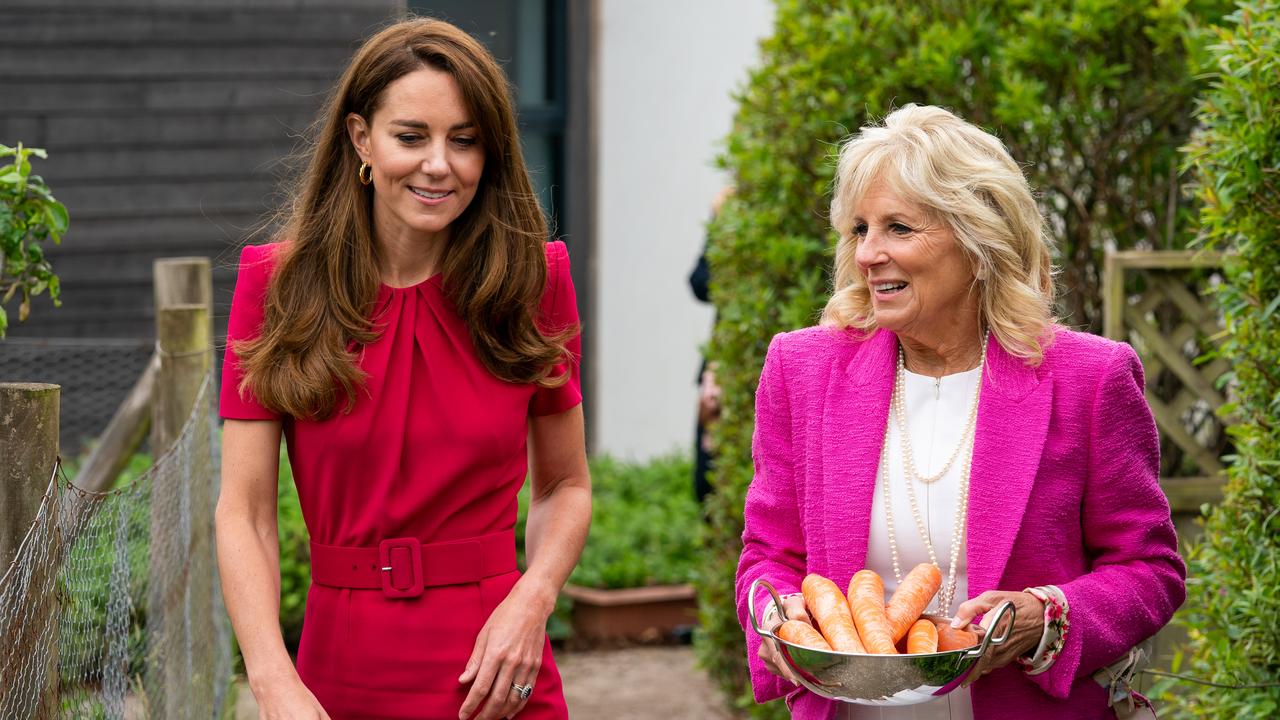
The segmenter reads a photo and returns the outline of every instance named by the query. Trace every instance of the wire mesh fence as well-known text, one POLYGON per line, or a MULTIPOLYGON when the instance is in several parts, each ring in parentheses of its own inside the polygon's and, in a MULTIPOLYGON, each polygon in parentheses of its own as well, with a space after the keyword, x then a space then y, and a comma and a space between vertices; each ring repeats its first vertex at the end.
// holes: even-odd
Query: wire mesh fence
POLYGON ((212 514, 219 483, 217 423, 214 418, 214 383, 210 372, 177 441, 135 482, 107 493, 88 493, 77 488, 56 467, 39 513, 0 584, 0 719, 55 718, 219 718, 231 678, 230 630, 220 594, 213 544, 212 514))
POLYGON ((98 436, 147 365, 155 348, 154 339, 122 339, 80 338, 74 339, 46 338, 36 339, 10 337, 0 344, 0 382, 19 379, 25 382, 45 382, 59 385, 66 402, 60 413, 60 446, 63 457, 75 457, 83 451, 89 440, 98 436))

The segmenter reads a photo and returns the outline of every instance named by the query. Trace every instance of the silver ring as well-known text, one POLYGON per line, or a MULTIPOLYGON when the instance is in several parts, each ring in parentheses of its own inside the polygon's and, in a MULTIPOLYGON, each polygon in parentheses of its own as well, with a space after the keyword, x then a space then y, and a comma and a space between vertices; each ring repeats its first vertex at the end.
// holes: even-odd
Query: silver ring
POLYGON ((520 685, 513 682, 512 685, 512 689, 518 693, 522 701, 528 699, 533 689, 533 685, 520 685))

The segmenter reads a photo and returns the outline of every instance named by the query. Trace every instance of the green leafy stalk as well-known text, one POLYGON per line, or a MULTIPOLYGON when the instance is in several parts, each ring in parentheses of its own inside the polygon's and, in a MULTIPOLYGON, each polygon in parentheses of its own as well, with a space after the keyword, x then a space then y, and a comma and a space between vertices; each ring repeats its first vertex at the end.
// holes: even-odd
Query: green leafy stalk
POLYGON ((0 144, 0 161, 11 157, 9 164, 0 165, 0 254, 4 260, 0 267, 0 339, 5 336, 8 325, 8 316, 5 305, 19 297, 18 318, 21 323, 30 315, 31 298, 47 291, 55 306, 60 305, 60 283, 44 253, 43 242, 59 244, 69 225, 67 209, 55 199, 41 177, 31 174, 31 157, 47 158, 44 149, 24 147, 20 142, 16 149, 0 144))

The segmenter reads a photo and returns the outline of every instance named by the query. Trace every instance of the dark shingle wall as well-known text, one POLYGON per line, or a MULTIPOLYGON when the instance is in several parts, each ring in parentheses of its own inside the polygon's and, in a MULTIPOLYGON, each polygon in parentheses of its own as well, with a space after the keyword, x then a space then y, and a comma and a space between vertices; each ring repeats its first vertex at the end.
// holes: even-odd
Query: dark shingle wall
MULTIPOLYGON (((0 142, 47 148, 51 157, 34 165, 69 211, 73 222, 62 246, 50 253, 63 285, 63 307, 54 310, 47 301, 36 302, 29 322, 10 326, 10 337, 152 339, 151 261, 158 257, 197 255, 212 257, 215 264, 216 332, 222 334, 233 282, 236 245, 274 203, 283 164, 359 41, 402 10, 403 0, 6 0, 0 4, 0 142)), ((53 352, 41 378, 15 376, 32 371, 0 340, 0 381, 39 379, 84 388, 85 363, 60 368, 53 352)), ((122 384, 105 374, 131 372, 133 363, 112 363, 113 344, 103 343, 103 387, 122 384)), ((63 396, 64 419, 78 398, 63 396)))

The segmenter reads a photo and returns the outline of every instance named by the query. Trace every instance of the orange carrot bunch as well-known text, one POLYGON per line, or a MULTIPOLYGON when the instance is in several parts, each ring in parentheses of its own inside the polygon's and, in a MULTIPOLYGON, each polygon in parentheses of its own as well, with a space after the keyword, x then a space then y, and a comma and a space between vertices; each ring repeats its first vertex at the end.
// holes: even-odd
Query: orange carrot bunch
POLYGON ((802 591, 809 614, 816 622, 819 630, 832 648, 841 652, 865 652, 845 597, 834 582, 817 574, 810 574, 802 582, 802 591))
POLYGON ((882 578, 872 570, 864 569, 854 574, 845 593, 831 580, 812 573, 803 580, 802 589, 807 610, 815 622, 816 628, 799 621, 788 621, 777 629, 776 635, 789 643, 829 651, 878 654, 923 654, 967 648, 978 644, 978 636, 972 631, 952 628, 948 622, 921 616, 940 588, 942 579, 940 570, 929 562, 912 568, 886 604, 882 578))

